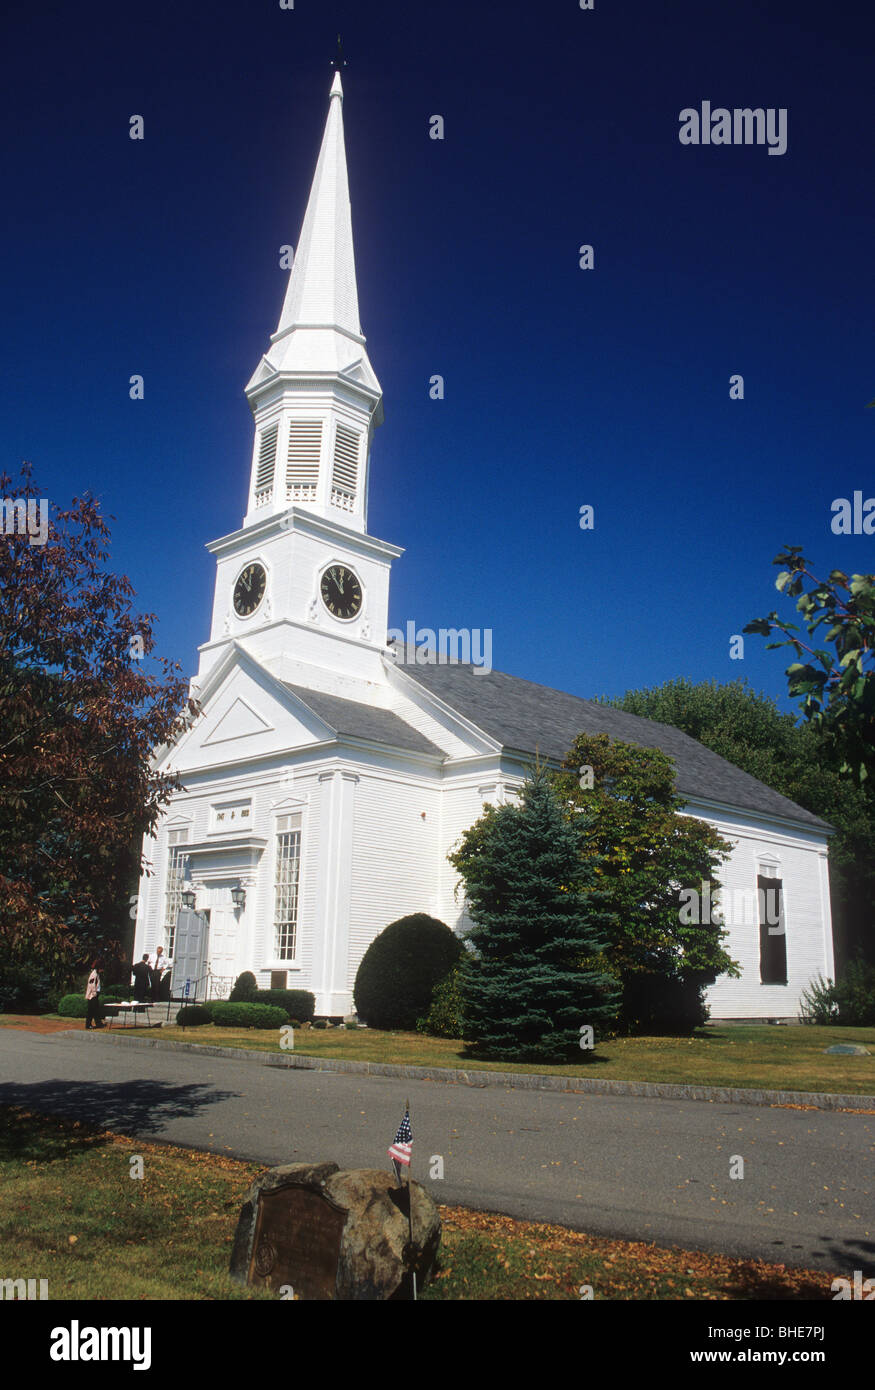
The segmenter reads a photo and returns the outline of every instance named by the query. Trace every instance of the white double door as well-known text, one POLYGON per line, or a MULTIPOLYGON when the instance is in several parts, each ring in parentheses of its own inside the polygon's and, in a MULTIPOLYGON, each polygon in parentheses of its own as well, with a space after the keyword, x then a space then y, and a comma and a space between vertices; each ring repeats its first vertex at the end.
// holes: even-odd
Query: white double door
POLYGON ((176 997, 184 997, 186 980, 189 984, 188 997, 194 997, 197 986, 197 998, 205 998, 208 971, 216 980, 219 989, 213 988, 211 992, 226 997, 229 989, 224 987, 239 974, 238 961, 240 945, 238 915, 231 900, 231 890, 238 881, 234 879, 227 882, 221 881, 199 888, 197 892, 197 910, 181 909, 178 915, 175 939, 175 955, 173 974, 173 988, 176 997))
POLYGON ((235 878, 227 881, 215 881, 198 892, 198 907, 203 906, 209 913, 209 934, 208 963, 211 974, 222 979, 235 978, 238 973, 239 939, 240 924, 231 899, 231 890, 239 881, 235 878))

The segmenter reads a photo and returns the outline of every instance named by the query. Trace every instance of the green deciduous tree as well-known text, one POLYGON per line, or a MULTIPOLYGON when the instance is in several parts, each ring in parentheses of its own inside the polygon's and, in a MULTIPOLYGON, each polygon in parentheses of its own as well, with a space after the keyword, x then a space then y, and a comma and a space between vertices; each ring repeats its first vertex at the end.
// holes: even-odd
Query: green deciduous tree
POLYGON ((782 713, 770 697, 755 692, 745 681, 696 683, 682 677, 655 687, 631 691, 605 702, 614 707, 679 728, 726 759, 835 827, 829 846, 830 880, 837 962, 842 966, 855 955, 875 953, 875 826, 875 780, 859 786, 839 771, 840 755, 810 723, 799 724, 792 714, 782 713))
POLYGON ((846 574, 836 568, 825 581, 815 577, 799 546, 787 546, 772 562, 783 567, 775 583, 779 591, 794 599, 811 642, 801 639, 799 626, 780 618, 775 611, 746 625, 744 631, 768 636, 776 631, 787 634, 783 640, 766 644, 768 649, 790 646, 800 659, 786 668, 790 696, 801 697, 801 711, 835 754, 840 772, 860 786, 875 770, 875 574, 846 574), (817 632, 825 626, 821 646, 813 645, 817 632))
POLYGON ((522 788, 520 804, 488 807, 449 857, 464 881, 472 926, 468 938, 474 956, 464 961, 460 986, 465 1037, 476 1054, 502 1060, 554 1062, 587 1056, 580 1048, 581 1027, 590 1025, 597 1037, 616 1012, 616 986, 597 959, 611 927, 605 898, 598 888, 597 858, 581 858, 578 828, 568 823, 547 773, 537 769, 522 788))
POLYGON ((673 762, 662 752, 610 739, 605 735, 579 735, 557 778, 557 791, 577 813, 579 851, 607 893, 615 924, 605 956, 623 988, 622 1023, 636 1031, 659 1031, 693 1027, 705 1019, 703 990, 724 973, 737 975, 739 971, 724 947, 726 931, 717 923, 694 924, 681 921, 681 890, 699 890, 703 881, 717 886, 719 865, 732 848, 708 822, 680 814, 684 803, 675 791, 673 762))

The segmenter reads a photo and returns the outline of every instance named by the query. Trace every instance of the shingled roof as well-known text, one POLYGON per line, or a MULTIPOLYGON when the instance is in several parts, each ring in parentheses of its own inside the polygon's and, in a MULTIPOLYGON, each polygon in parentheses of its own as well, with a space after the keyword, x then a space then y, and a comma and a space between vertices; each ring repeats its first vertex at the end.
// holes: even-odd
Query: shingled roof
POLYGON ((363 703, 301 687, 285 682, 286 687, 337 734, 365 740, 408 751, 426 753, 443 757, 443 751, 393 712, 363 703))
POLYGON ((682 795, 781 818, 813 828, 830 829, 829 824, 741 770, 678 729, 500 672, 475 672, 474 666, 463 664, 403 665, 398 668, 508 750, 563 760, 578 733, 605 734, 612 738, 665 752, 676 761, 676 789, 682 795))

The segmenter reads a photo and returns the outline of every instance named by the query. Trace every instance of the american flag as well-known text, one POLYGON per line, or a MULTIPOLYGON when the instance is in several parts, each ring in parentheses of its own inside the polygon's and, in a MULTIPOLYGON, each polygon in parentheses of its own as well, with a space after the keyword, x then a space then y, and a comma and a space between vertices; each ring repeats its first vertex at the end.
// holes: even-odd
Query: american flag
POLYGON ((402 1121, 399 1126, 393 1143, 387 1151, 395 1166, 399 1163, 409 1166, 411 1161, 412 1139, 412 1133, 409 1116, 409 1111, 407 1108, 402 1121))

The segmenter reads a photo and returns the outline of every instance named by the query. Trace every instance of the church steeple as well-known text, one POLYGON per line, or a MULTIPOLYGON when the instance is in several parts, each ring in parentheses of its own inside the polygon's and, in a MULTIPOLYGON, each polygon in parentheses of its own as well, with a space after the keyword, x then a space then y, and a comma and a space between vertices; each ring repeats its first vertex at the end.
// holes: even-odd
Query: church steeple
POLYGON ((273 342, 296 328, 331 325, 336 331, 361 339, 342 113, 343 96, 340 73, 336 72, 330 94, 328 117, 298 246, 278 327, 273 342))
POLYGON ((358 531, 366 531, 369 450, 374 427, 382 422, 382 392, 370 363, 360 325, 343 123, 343 90, 338 67, 331 88, 326 126, 278 327, 246 390, 256 424, 249 502, 244 526, 293 506, 301 506, 358 531))

